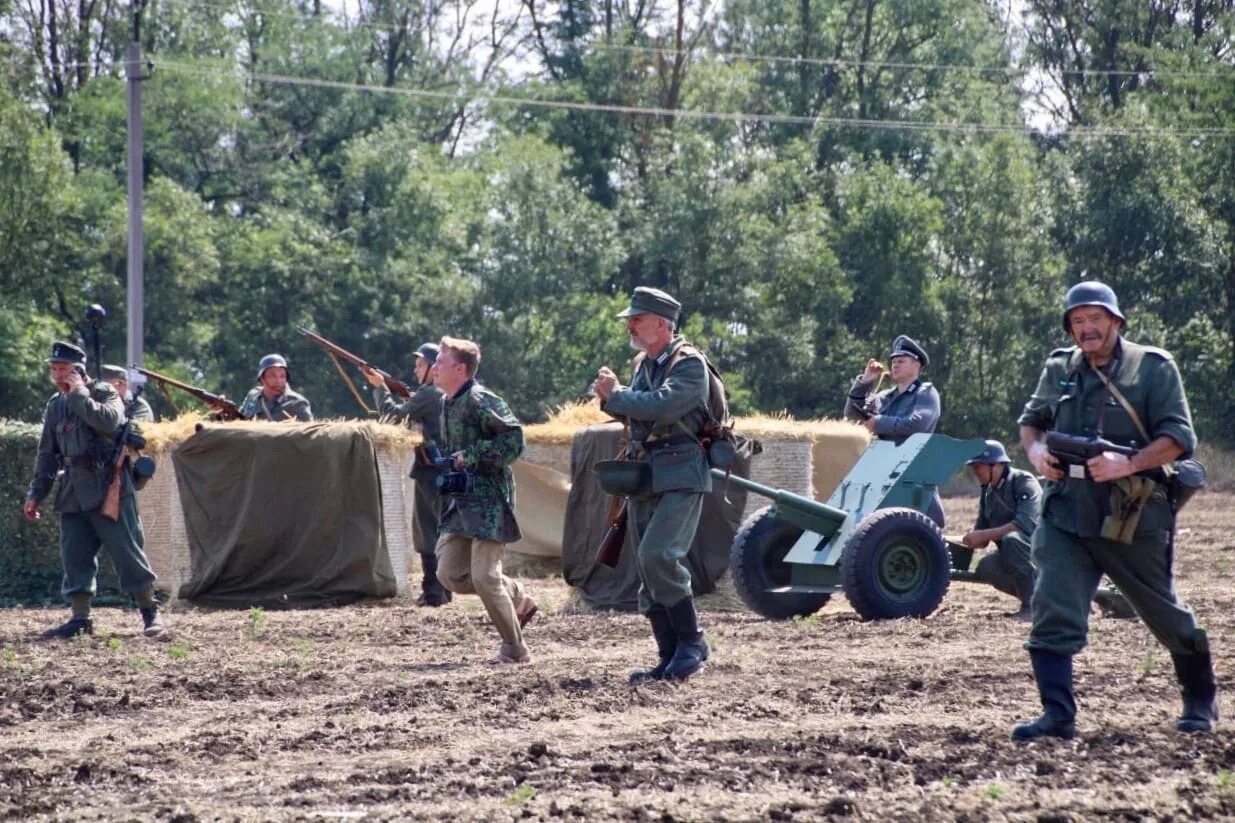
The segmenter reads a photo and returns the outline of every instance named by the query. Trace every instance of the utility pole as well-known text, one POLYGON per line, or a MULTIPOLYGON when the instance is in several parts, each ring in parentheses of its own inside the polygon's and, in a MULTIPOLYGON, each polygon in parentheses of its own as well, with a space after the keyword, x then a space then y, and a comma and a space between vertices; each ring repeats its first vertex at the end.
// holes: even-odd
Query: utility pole
POLYGON ((133 37, 126 50, 127 106, 128 243, 127 250, 127 365, 143 365, 144 319, 143 315, 144 297, 143 169, 143 129, 141 89, 142 69, 140 42, 140 22, 141 0, 133 0, 133 37))

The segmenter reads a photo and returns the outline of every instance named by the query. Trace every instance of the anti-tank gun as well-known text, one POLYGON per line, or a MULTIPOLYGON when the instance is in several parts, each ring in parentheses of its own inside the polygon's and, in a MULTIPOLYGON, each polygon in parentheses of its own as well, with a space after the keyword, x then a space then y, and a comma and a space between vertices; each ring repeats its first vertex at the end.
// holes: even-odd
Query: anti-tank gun
MULTIPOLYGON (((947 591, 951 578, 951 559, 941 527, 927 515, 937 488, 986 446, 983 440, 958 440, 941 434, 914 434, 901 444, 877 440, 865 451, 825 503, 731 475, 727 481, 770 499, 773 503, 748 517, 732 543, 730 565, 737 592, 749 608, 767 618, 784 619, 811 614, 820 608, 836 593, 843 592, 857 613, 865 619, 924 617, 936 610, 947 591)), ((714 475, 724 479, 724 473, 713 468, 714 475)))

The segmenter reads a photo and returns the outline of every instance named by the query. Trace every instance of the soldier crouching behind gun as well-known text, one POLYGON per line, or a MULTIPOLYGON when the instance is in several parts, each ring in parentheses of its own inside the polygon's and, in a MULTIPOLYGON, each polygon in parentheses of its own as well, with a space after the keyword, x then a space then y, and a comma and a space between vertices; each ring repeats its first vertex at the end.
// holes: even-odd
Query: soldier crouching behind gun
POLYGON ((1090 604, 1104 571, 1113 581, 1157 639, 1170 651, 1182 690, 1183 711, 1176 724, 1180 732, 1210 732, 1217 720, 1217 691, 1207 637, 1190 608, 1175 592, 1171 567, 1175 513, 1163 483, 1162 466, 1191 453, 1197 443, 1178 368, 1168 351, 1126 341, 1121 334, 1125 321, 1112 290, 1100 282, 1082 282, 1068 291, 1062 323, 1076 345, 1051 352, 1039 381, 1020 418, 1021 440, 1030 461, 1046 481, 1041 521, 1032 538, 1032 556, 1037 578, 1032 600, 1033 623, 1027 646, 1044 711, 1036 720, 1014 727, 1012 740, 1029 741, 1048 736, 1069 739, 1074 736, 1076 707, 1072 682, 1072 659, 1086 644, 1090 604), (1083 461, 1061 461, 1043 439, 1055 433, 1090 439, 1104 438, 1111 447, 1083 461))
POLYGON ((97 556, 100 545, 109 551, 123 590, 136 597, 147 637, 163 633, 154 596, 155 577, 143 549, 144 539, 129 470, 122 467, 118 518, 113 521, 101 512, 114 469, 109 459, 115 447, 113 440, 125 425, 125 408, 117 391, 105 381, 90 382, 85 370, 86 354, 69 343, 56 342, 47 361, 51 380, 59 391, 46 405, 33 478, 22 510, 27 520, 40 520, 40 504, 50 491, 59 471, 63 467, 54 507, 60 515, 60 547, 64 571, 62 594, 70 600, 72 613, 70 621, 45 633, 44 637, 65 639, 94 632, 90 605, 96 588, 97 556))
POLYGON ((605 412, 630 422, 630 454, 651 464, 651 487, 646 494, 629 497, 629 523, 637 548, 636 560, 641 584, 638 594, 639 610, 648 617, 659 654, 658 666, 630 674, 631 683, 662 679, 683 680, 695 673, 709 657, 709 647, 698 624, 689 569, 685 562, 701 516, 704 493, 712 491, 707 457, 696 441, 707 416, 709 384, 708 369, 702 354, 673 357, 686 341, 674 333, 681 306, 672 296, 654 288, 635 288, 629 308, 622 312, 632 346, 643 352, 629 387, 619 385, 616 374, 607 367, 601 367, 594 387, 605 412))

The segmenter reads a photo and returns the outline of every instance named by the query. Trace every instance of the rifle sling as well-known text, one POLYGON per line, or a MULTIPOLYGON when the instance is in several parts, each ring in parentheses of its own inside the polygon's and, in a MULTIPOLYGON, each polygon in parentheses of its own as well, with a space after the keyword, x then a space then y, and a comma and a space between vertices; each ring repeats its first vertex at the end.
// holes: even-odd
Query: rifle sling
POLYGON ((353 396, 366 414, 373 414, 377 411, 370 408, 361 397, 354 384, 341 365, 335 353, 327 348, 327 352, 338 372, 348 386, 353 396))
POLYGON ((1124 395, 1104 373, 1101 368, 1093 368, 1102 381, 1110 394, 1116 399, 1131 419, 1144 440, 1147 447, 1152 440, 1139 415, 1124 395))

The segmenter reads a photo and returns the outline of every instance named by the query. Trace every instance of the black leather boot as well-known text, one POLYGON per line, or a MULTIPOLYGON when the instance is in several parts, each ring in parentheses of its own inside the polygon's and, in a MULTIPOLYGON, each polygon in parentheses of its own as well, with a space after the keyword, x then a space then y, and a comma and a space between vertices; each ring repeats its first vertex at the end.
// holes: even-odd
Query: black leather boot
POLYGON ((1212 732, 1218 719, 1217 690, 1210 653, 1206 652, 1198 654, 1171 654, 1181 688, 1183 712, 1177 722, 1177 729, 1182 732, 1212 732))
POLYGON ((635 684, 664 679, 666 669, 673 657, 677 646, 677 636, 667 610, 659 604, 654 604, 647 614, 658 651, 659 661, 654 668, 637 670, 629 675, 630 684, 635 684))
POLYGON ((688 596, 668 610, 669 618, 677 640, 675 651, 664 671, 664 678, 668 680, 685 680, 697 672, 709 655, 709 648, 702 632, 699 628, 693 597, 688 596))
POLYGON ((422 592, 416 600, 416 605, 432 607, 439 607, 452 601, 452 593, 441 584, 437 577, 438 560, 435 553, 422 553, 420 557, 423 571, 422 580, 422 592))
POLYGON ((1012 732, 1012 740, 1020 742, 1030 741, 1046 737, 1055 737, 1067 740, 1075 737, 1075 720, 1076 708, 1072 685, 1072 657, 1039 650, 1031 650, 1030 654, 1034 673, 1044 711, 1040 717, 1029 723, 1017 725, 1012 732))
POLYGON ((92 619, 74 617, 62 625, 44 632, 43 637, 49 639, 70 639, 79 635, 93 635, 93 624, 92 619))
POLYGON ((143 622, 143 634, 148 637, 153 637, 161 635, 165 631, 165 627, 159 617, 159 612, 157 604, 146 607, 142 607, 139 609, 143 622))

